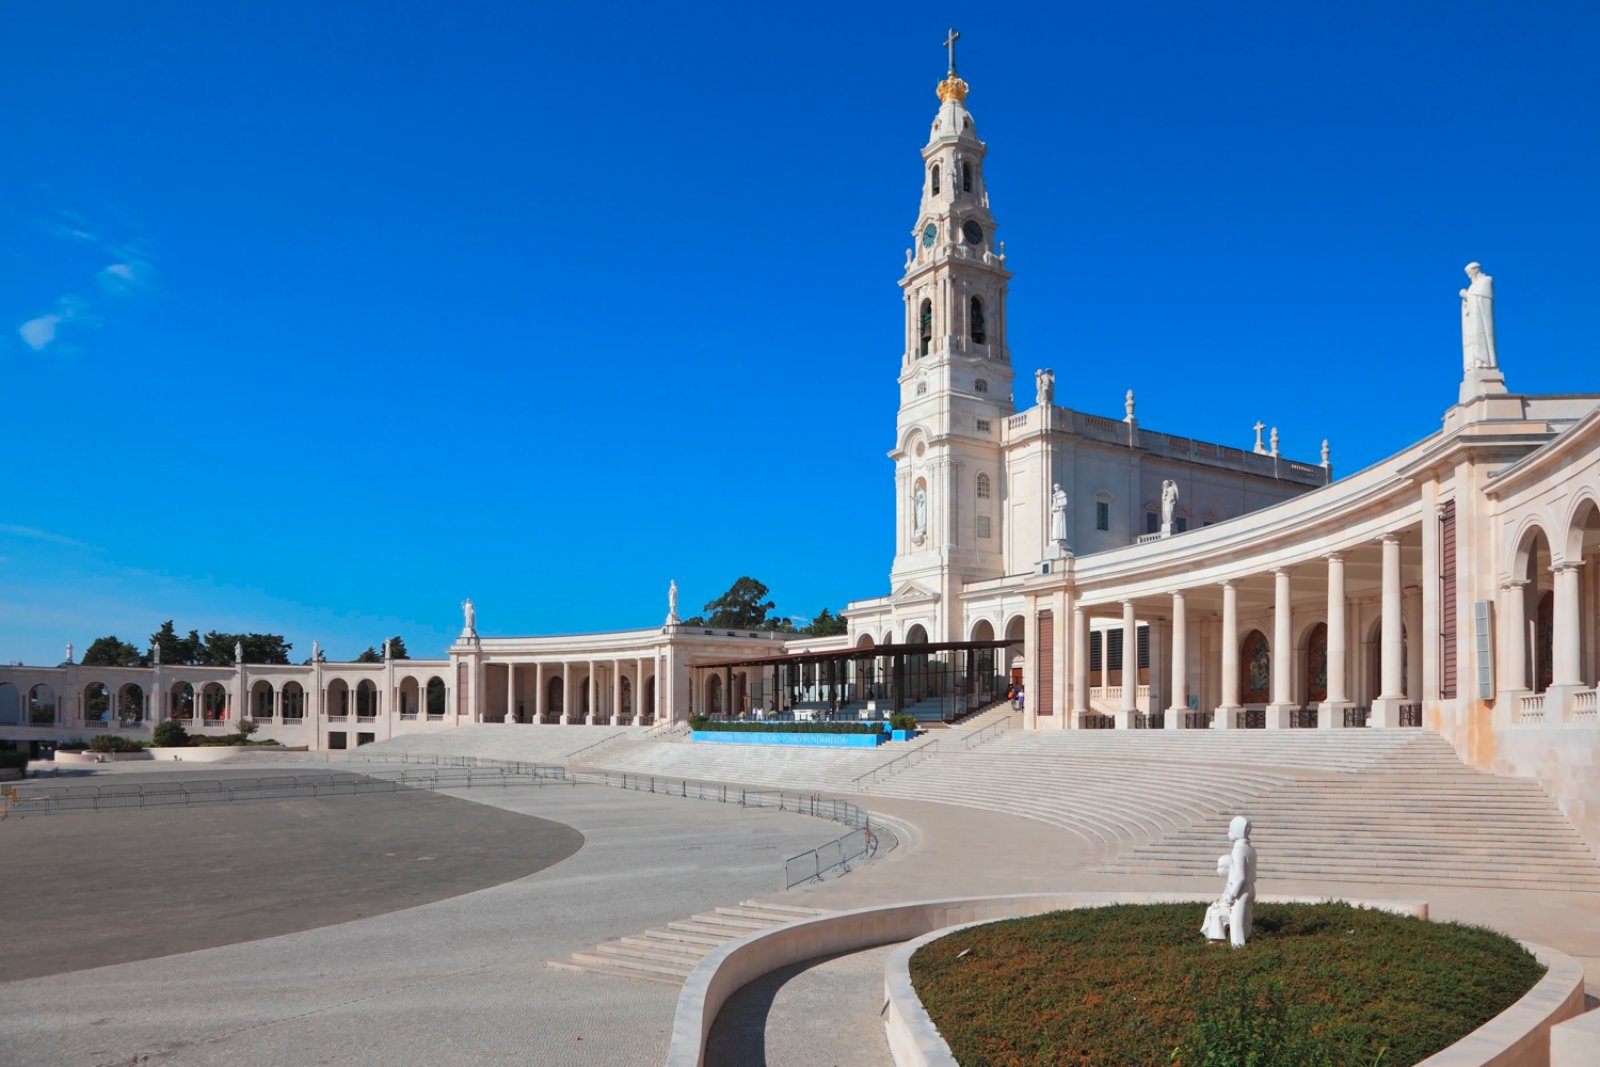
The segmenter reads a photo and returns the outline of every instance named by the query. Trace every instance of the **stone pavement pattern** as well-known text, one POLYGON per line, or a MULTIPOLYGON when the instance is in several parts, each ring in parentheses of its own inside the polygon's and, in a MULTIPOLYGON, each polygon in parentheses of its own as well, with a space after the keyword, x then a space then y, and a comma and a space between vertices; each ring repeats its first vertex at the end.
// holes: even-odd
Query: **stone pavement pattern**
MULTIPOLYGON (((460 791, 469 801, 565 823, 585 835, 585 847, 571 858, 528 877, 422 906, 304 932, 115 966, 0 984, 0 1066, 124 1065, 136 1054, 162 1065, 281 1063, 391 1067, 394 1063, 591 1065, 606 1067, 658 1064, 664 1055, 676 994, 672 987, 550 970, 545 960, 717 902, 771 892, 780 883, 783 858, 828 839, 833 824, 807 817, 589 787, 570 789, 460 791)), ((141 921, 109 910, 105 921, 141 921)), ((41 879, 27 891, 44 892, 44 871, 34 868, 41 879)), ((242 818, 248 805, 229 805, 242 818)))

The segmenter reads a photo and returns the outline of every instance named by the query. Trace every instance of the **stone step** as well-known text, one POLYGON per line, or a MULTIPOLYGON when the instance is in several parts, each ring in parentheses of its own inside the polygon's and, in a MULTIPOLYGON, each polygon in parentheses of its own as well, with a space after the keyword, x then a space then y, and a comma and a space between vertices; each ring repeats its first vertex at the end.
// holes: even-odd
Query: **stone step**
POLYGON ((649 936, 626 936, 619 939, 618 943, 632 947, 674 953, 680 957, 697 959, 709 954, 717 946, 710 944, 693 943, 675 939, 657 938, 649 936))
POLYGON ((718 935, 722 941, 732 940, 751 932, 750 929, 730 927, 725 924, 707 924, 698 922, 674 921, 667 924, 668 930, 689 933, 712 935, 718 935))
POLYGON ((710 926, 726 926, 745 932, 767 929, 788 920, 782 919, 770 920, 724 914, 720 908, 714 913, 702 913, 691 916, 691 921, 710 926))
POLYGON ((786 915, 792 917, 812 917, 829 914, 829 909, 755 901, 745 901, 739 906, 776 914, 786 915))
POLYGON ((708 951, 733 939, 732 935, 672 929, 665 930, 647 929, 642 936, 657 941, 678 941, 690 945, 705 947, 708 951))
POLYGON ((647 975, 658 975, 672 978, 680 982, 691 973, 693 966, 673 963, 663 963, 598 953, 580 952, 572 954, 571 961, 580 964, 592 964, 619 969, 626 972, 637 972, 647 975))
POLYGON ((678 952, 669 951, 633 944, 625 944, 626 938, 622 941, 603 943, 597 946, 595 952, 601 955, 666 963, 691 969, 698 961, 700 957, 678 952))
POLYGON ((714 909, 715 914, 728 917, 746 919, 759 921, 769 926, 779 924, 793 920, 796 916, 789 914, 772 912, 761 908, 746 905, 718 907, 714 909))

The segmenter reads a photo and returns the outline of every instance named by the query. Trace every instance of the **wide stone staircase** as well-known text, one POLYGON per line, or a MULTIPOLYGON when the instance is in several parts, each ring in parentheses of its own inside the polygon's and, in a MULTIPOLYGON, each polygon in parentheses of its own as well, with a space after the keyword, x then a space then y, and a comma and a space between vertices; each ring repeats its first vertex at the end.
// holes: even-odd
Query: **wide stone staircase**
POLYGON ((469 756, 487 759, 543 763, 563 763, 577 754, 623 740, 666 736, 666 727, 652 735, 653 727, 582 725, 538 725, 525 724, 468 724, 441 731, 401 735, 360 747, 352 752, 366 758, 407 757, 424 759, 437 756, 469 756))
POLYGON ((750 744, 664 744, 656 741, 622 740, 597 748, 590 754, 579 754, 573 762, 586 768, 640 775, 799 790, 818 790, 838 793, 859 791, 856 779, 933 740, 925 735, 913 741, 885 744, 869 749, 832 748, 750 744))
POLYGON ((1358 769, 1341 772, 1297 770, 1242 805, 1209 813, 1155 840, 1124 850, 1101 867, 1106 873, 1215 876, 1216 857, 1226 852, 1229 816, 1244 813, 1252 819, 1252 841, 1259 851, 1258 879, 1415 884, 1586 892, 1600 892, 1600 863, 1536 781, 1485 774, 1462 765, 1447 742, 1434 734, 1411 735, 1408 743, 1358 769))
POLYGON ((569 958, 547 961, 552 968, 604 974, 681 985, 701 959, 725 943, 749 933, 828 913, 824 910, 794 905, 747 901, 737 906, 717 907, 711 911, 664 924, 664 929, 649 929, 640 934, 601 944, 593 950, 575 952, 569 958))

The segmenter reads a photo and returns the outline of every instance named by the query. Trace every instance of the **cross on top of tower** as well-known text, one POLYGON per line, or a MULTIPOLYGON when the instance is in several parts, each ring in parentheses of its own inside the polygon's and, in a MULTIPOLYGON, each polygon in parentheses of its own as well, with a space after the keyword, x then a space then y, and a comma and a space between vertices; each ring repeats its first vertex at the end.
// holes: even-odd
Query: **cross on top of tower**
POLYGON ((947 37, 944 43, 948 50, 949 64, 948 74, 954 77, 957 73, 955 47, 960 35, 953 27, 949 29, 947 37))

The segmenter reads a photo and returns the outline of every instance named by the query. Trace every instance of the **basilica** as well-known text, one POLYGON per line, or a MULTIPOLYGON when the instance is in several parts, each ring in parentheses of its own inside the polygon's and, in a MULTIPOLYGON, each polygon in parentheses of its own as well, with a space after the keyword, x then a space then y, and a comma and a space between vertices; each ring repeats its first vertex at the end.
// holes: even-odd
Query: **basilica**
POLYGON ((1470 766, 1539 779, 1590 842, 1600 841, 1600 394, 1525 395, 1511 391, 1494 338, 1492 276, 1470 263, 1461 289, 1462 377, 1436 431, 1361 472, 1335 479, 1326 448, 1314 460, 1280 455, 1275 432, 1242 450, 1141 425, 1131 391, 1118 418, 1058 406, 1053 371, 1039 366, 1017 383, 1005 310, 1010 273, 983 175, 986 152, 952 58, 922 157, 922 187, 902 276, 904 339, 893 441, 895 535, 887 590, 847 604, 848 635, 821 638, 684 625, 671 602, 659 627, 552 637, 480 637, 469 605, 460 635, 441 659, 275 665, 104 667, 0 667, 0 740, 39 745, 112 731, 147 740, 156 721, 182 719, 196 732, 224 733, 246 718, 286 745, 329 750, 475 722, 538 730, 572 724, 665 725, 698 713, 876 713, 884 700, 947 722, 1022 690, 1019 726, 1032 730, 1428 730, 1443 735, 1470 766))

